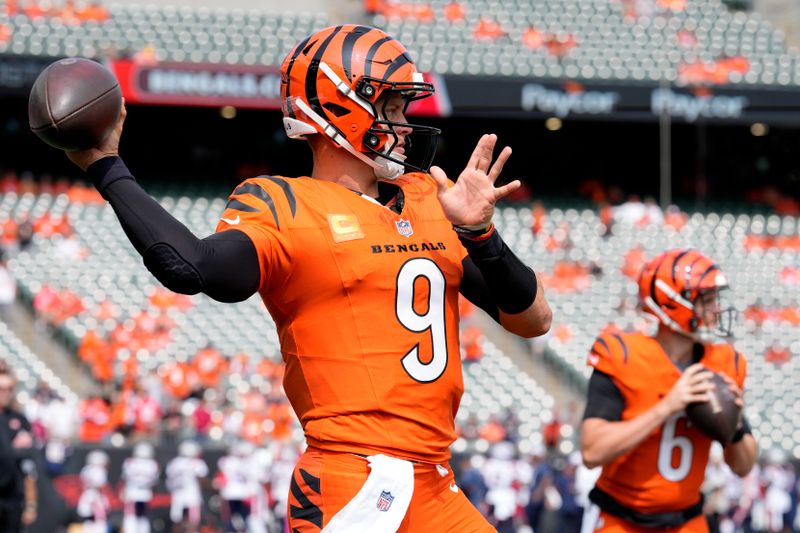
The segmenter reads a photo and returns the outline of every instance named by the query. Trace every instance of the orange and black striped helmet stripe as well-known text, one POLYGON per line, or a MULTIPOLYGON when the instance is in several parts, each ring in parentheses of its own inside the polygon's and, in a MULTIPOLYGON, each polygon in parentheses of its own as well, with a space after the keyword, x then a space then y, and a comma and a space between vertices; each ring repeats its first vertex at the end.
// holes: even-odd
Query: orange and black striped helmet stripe
POLYGON ((718 265, 711 259, 695 249, 678 249, 669 251, 654 259, 652 268, 645 268, 642 281, 649 284, 649 294, 658 305, 665 304, 659 301, 656 289, 656 279, 662 279, 675 289, 677 293, 687 299, 693 299, 698 291, 714 288, 716 281, 715 276, 720 270, 718 265), (650 275, 650 279, 643 278, 650 275))
MULTIPOLYGON (((302 96, 314 111, 324 118, 329 119, 326 111, 320 103, 317 82, 319 66, 323 61, 330 65, 341 65, 345 77, 351 83, 363 77, 369 77, 389 82, 394 81, 410 81, 410 73, 416 70, 404 46, 380 30, 366 26, 350 25, 340 25, 322 30, 308 37, 298 44, 285 61, 283 69, 284 99, 293 95, 302 96), (394 75, 406 65, 412 67, 397 79, 393 80, 394 75), (303 88, 293 85, 293 81, 303 80, 303 88)), ((295 112, 289 105, 287 111, 293 117, 295 112)))

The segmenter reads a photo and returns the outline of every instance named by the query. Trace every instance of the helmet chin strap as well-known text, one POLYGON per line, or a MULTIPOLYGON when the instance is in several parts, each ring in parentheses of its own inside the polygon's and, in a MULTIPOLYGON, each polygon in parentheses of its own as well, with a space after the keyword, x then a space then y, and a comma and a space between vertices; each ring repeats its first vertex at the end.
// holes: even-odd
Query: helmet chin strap
POLYGON ((374 172, 377 178, 381 180, 387 180, 391 181, 396 179, 402 175, 405 171, 405 167, 402 165, 385 157, 378 156, 377 160, 371 160, 378 165, 377 166, 373 166, 374 172))
POLYGON ((697 328, 697 331, 691 332, 684 330, 679 324, 669 317, 651 297, 647 297, 644 301, 645 306, 656 315, 659 320, 670 329, 675 332, 691 339, 697 342, 704 343, 708 343, 716 341, 718 337, 706 327, 697 328))
POLYGON ((403 165, 380 156, 375 159, 373 159, 355 149, 341 133, 316 112, 299 97, 295 97, 294 104, 307 116, 323 129, 324 133, 335 143, 342 147, 352 155, 373 168, 374 173, 377 178, 383 180, 394 180, 403 174, 405 169, 403 165))

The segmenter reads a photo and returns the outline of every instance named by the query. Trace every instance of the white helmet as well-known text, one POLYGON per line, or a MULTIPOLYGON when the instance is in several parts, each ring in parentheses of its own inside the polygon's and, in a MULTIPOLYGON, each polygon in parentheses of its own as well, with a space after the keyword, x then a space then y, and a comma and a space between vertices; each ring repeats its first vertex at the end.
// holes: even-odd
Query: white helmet
POLYGON ((133 456, 137 458, 148 459, 152 459, 154 456, 154 448, 150 443, 146 442, 140 442, 134 447, 133 452, 133 456))
POLYGON ((198 443, 194 441, 188 440, 180 443, 178 450, 179 455, 183 457, 198 457, 201 453, 201 449, 198 443))
POLYGON ((100 466, 104 467, 108 465, 109 461, 109 456, 105 451, 101 450, 93 450, 87 454, 86 459, 86 464, 91 465, 100 466))

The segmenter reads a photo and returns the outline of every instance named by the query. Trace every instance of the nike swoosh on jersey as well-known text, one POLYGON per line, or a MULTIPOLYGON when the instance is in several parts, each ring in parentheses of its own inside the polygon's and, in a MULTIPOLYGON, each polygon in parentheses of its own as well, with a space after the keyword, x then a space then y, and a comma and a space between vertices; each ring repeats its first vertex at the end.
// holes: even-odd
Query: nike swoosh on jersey
POLYGON ((238 215, 233 219, 229 219, 222 217, 221 216, 221 220, 229 224, 230 225, 236 225, 240 223, 240 216, 238 215))
POLYGON ((451 483, 449 486, 449 488, 452 492, 457 493, 458 493, 458 488, 456 484, 455 483, 451 483))

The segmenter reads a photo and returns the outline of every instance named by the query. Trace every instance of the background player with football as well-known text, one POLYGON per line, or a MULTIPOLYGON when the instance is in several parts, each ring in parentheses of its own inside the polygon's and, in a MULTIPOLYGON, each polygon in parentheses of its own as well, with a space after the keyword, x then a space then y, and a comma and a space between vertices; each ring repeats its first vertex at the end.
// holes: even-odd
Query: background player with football
POLYGON ((113 209, 148 269, 167 287, 181 293, 204 293, 220 301, 242 301, 258 291, 277 326, 286 367, 284 385, 310 446, 295 468, 289 499, 289 526, 292 531, 492 531, 491 527, 454 484, 448 449, 455 438, 454 419, 464 387, 459 359, 457 302, 459 291, 513 333, 531 338, 549 330, 551 313, 536 275, 507 248, 491 223, 495 202, 519 187, 517 180, 501 187, 494 186, 512 150, 504 148, 493 163, 496 135, 483 135, 455 185, 440 168, 430 167, 439 130, 407 123, 404 113, 409 102, 432 95, 434 86, 424 82, 402 44, 374 28, 346 24, 321 30, 298 43, 281 67, 284 124, 289 137, 307 139, 313 152, 313 175, 291 179, 269 176, 247 180, 235 189, 214 235, 199 240, 139 187, 117 153, 125 110, 114 133, 96 148, 67 155, 89 175, 113 209))
MULTIPOLYGON (((639 297, 643 309, 659 320, 658 332, 653 338, 640 333, 605 332, 597 338, 589 353, 589 364, 595 368, 590 379, 586 411, 581 429, 583 459, 588 467, 603 465, 602 474, 589 497, 600 509, 599 517, 587 512, 583 528, 607 532, 647 531, 656 528, 666 531, 706 532, 708 528, 702 512, 701 487, 712 441, 695 426, 688 425, 684 410, 690 403, 707 401, 712 371, 721 373, 726 379, 739 407, 743 406, 742 393, 747 367, 746 358, 727 343, 713 343, 730 335, 734 309, 722 309, 719 292, 727 288, 727 281, 720 269, 710 258, 693 249, 677 249, 658 255, 645 266, 639 279, 639 297)), ((757 457, 756 443, 745 420, 741 417, 739 427, 724 449, 725 461, 737 475, 744 476, 751 470, 757 457)))

